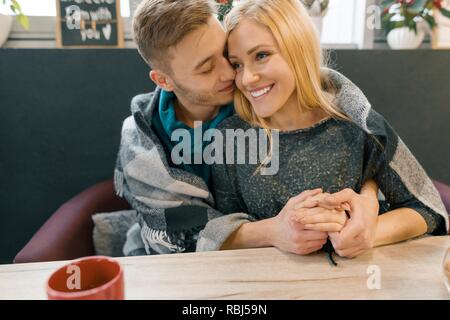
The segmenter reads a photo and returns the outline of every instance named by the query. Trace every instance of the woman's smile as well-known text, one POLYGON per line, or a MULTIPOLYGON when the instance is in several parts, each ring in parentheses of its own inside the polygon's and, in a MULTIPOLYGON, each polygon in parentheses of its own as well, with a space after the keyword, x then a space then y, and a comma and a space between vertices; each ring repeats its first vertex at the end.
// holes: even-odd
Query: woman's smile
POLYGON ((249 91, 250 94, 253 99, 254 100, 256 101, 261 99, 269 94, 274 86, 274 84, 272 84, 264 87, 260 87, 256 89, 250 90, 249 91))

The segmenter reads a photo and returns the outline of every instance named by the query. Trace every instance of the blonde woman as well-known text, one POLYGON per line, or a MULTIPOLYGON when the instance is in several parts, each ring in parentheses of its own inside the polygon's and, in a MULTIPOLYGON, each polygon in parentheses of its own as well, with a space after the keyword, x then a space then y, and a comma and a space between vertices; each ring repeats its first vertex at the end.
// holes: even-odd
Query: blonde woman
MULTIPOLYGON (((385 119, 373 110, 364 95, 354 86, 352 91, 332 87, 331 83, 352 83, 340 74, 325 68, 318 37, 309 16, 299 0, 253 0, 240 2, 226 17, 225 26, 228 36, 228 59, 236 71, 235 115, 221 123, 221 130, 263 128, 270 137, 275 130, 279 133, 279 144, 270 157, 278 157, 279 169, 275 175, 262 175, 259 169, 268 163, 250 164, 218 164, 213 167, 213 187, 218 210, 231 215, 210 221, 200 235, 197 246, 201 249, 219 246, 223 249, 274 246, 286 251, 305 254, 320 250, 328 237, 340 256, 353 257, 374 246, 389 244, 426 234, 445 234, 448 229, 448 215, 434 186, 420 165, 385 119), (362 185, 372 179, 377 183, 385 198, 386 205, 382 214, 375 219, 375 230, 367 239, 345 236, 348 221, 340 205, 346 194, 361 191, 362 185), (299 246, 287 246, 285 235, 289 233, 286 228, 298 228, 299 246), (343 104, 340 111, 334 106, 337 97, 343 104), (230 222, 225 228, 224 221, 230 222), (329 198, 328 193, 336 193, 329 198)), ((356 203, 349 203, 348 213, 351 222, 356 203)), ((254 152, 247 146, 246 153, 254 152)))

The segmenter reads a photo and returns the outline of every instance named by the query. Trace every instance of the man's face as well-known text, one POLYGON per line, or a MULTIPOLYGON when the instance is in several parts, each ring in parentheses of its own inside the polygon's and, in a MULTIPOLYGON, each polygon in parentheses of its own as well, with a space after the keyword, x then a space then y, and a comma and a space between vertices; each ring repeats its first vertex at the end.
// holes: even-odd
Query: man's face
POLYGON ((226 34, 218 20, 211 15, 207 25, 202 26, 188 34, 177 46, 169 49, 169 53, 172 58, 170 62, 172 73, 169 77, 172 81, 174 94, 175 93, 179 101, 185 105, 212 107, 226 104, 231 102, 233 98, 235 73, 228 61, 224 56, 224 50, 226 43, 226 34))

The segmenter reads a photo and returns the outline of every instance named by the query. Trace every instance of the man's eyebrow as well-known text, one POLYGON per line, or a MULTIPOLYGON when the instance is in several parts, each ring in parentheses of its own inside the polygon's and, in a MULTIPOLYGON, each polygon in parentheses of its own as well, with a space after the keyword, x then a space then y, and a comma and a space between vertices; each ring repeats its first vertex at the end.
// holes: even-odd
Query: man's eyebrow
MULTIPOLYGON (((247 51, 247 55, 250 55, 257 50, 262 47, 272 47, 271 45, 261 44, 255 46, 254 47, 247 51)), ((236 58, 235 56, 231 55, 229 55, 228 58, 236 58)))
POLYGON ((213 59, 213 56, 211 56, 201 61, 195 66, 194 70, 198 70, 199 69, 208 62, 213 59))

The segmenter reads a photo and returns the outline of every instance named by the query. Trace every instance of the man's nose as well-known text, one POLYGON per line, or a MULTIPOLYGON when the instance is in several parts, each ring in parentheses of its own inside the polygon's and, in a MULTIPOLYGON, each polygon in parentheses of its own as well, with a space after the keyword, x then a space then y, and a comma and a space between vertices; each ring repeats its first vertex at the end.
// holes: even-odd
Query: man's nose
POLYGON ((223 72, 221 74, 220 78, 221 82, 225 82, 234 81, 236 74, 235 70, 233 69, 228 60, 227 60, 224 56, 222 60, 223 70, 222 68, 223 72))

